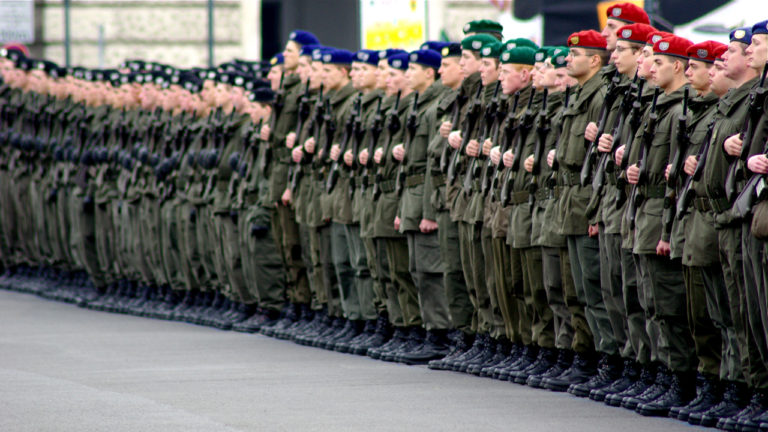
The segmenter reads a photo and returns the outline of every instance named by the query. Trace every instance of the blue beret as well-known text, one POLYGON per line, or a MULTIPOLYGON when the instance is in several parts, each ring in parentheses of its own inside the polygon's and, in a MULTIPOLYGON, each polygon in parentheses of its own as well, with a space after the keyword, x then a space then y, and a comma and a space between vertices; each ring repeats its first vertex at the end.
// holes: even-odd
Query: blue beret
POLYGON ((419 50, 411 52, 409 58, 409 62, 421 65, 427 67, 435 69, 439 69, 441 62, 441 55, 437 52, 430 49, 424 50, 419 50))
POLYGON ((260 86, 248 93, 248 99, 253 102, 272 103, 274 99, 275 94, 269 86, 260 86))
POLYGON ((420 46, 420 50, 423 50, 430 49, 439 53, 441 52, 443 48, 451 44, 449 43, 451 42, 433 41, 426 41, 420 46))
POLYGON ((404 52, 388 56, 387 60, 390 67, 404 71, 407 70, 409 62, 409 57, 408 53, 404 52))
POLYGON ((379 51, 367 50, 363 49, 358 51, 354 54, 354 61, 359 62, 366 63, 377 67, 379 60, 379 51))
POLYGON ((282 53, 277 54, 271 58, 270 63, 271 66, 276 66, 284 63, 284 57, 282 53))
POLYGON ((753 35, 760 34, 768 34, 768 20, 767 20, 756 23, 751 30, 753 35))
POLYGON ((342 49, 332 49, 334 50, 324 53, 322 59, 323 63, 327 64, 348 65, 352 63, 353 57, 352 52, 342 49))
POLYGON ((321 47, 320 45, 316 44, 310 44, 306 45, 303 45, 300 51, 300 56, 309 56, 311 57, 314 50, 321 47))
POLYGON ((324 53, 329 52, 333 49, 326 47, 322 46, 318 46, 318 47, 312 50, 312 60, 322 62, 322 58, 324 53))
POLYGON ((734 30, 730 33, 729 38, 730 42, 741 42, 748 45, 751 44, 752 32, 751 27, 742 27, 734 30))
POLYGON ((315 35, 307 31, 299 30, 292 31, 289 36, 289 39, 301 45, 318 44, 320 43, 315 35))
POLYGON ((460 43, 449 43, 440 51, 443 58, 450 57, 461 57, 462 48, 460 43))
POLYGON ((379 58, 382 59, 387 59, 391 56, 398 54, 408 53, 407 52, 401 49, 390 48, 390 49, 383 50, 379 51, 379 58))

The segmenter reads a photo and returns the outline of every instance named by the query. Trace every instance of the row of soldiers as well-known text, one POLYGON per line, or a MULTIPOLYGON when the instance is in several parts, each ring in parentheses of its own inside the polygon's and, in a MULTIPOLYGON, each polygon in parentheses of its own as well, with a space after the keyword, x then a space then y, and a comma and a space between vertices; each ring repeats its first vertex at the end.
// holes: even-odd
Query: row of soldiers
POLYGON ((257 64, 236 60, 214 69, 183 70, 133 60, 120 70, 64 70, 50 62, 27 59, 17 51, 4 52, 0 144, 0 260, 7 271, 2 284, 98 309, 180 320, 294 340, 299 343, 381 359, 469 373, 572 394, 654 416, 669 416, 704 426, 751 431, 768 429, 768 276, 766 258, 768 116, 765 111, 768 21, 731 31, 728 44, 692 41, 652 28, 645 12, 629 2, 609 7, 603 32, 587 30, 571 34, 565 46, 541 47, 523 37, 502 42, 502 26, 486 19, 467 23, 461 43, 426 42, 419 50, 349 51, 322 46, 310 32, 296 30, 261 81, 257 64))

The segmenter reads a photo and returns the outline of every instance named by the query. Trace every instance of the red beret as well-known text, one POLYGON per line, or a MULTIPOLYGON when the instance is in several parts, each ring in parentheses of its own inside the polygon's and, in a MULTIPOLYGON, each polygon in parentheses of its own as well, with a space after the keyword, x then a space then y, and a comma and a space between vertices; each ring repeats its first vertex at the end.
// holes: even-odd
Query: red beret
POLYGON ((719 58, 727 49, 727 45, 722 43, 710 40, 692 45, 687 50, 687 54, 690 59, 710 63, 714 63, 715 59, 719 58))
POLYGON ((637 23, 650 24, 649 18, 644 9, 632 3, 622 3, 611 6, 607 10, 607 18, 611 18, 628 23, 637 23))
POLYGON ((671 33, 670 33, 662 31, 658 31, 651 33, 646 41, 646 44, 652 46, 657 42, 663 38, 671 36, 675 36, 671 33))
POLYGON ((660 40, 653 45, 653 52, 657 55, 665 55, 688 59, 688 48, 694 44, 692 42, 684 38, 676 36, 668 36, 660 40))
POLYGON ((658 31, 655 28, 649 25, 640 23, 636 23, 621 27, 617 30, 616 34, 619 40, 642 44, 645 44, 651 34, 658 31))
POLYGON ((605 38, 599 33, 593 30, 586 30, 577 32, 570 35, 567 41, 568 47, 579 47, 593 49, 606 49, 607 43, 605 38))

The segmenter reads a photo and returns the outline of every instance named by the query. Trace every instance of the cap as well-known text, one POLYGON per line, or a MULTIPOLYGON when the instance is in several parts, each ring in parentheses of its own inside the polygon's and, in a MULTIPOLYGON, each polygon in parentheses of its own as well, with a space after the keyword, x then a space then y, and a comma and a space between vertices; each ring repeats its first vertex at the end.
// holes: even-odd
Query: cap
POLYGON ((327 64, 344 65, 348 65, 352 63, 353 59, 353 54, 349 51, 342 49, 334 49, 330 51, 325 53, 324 52, 322 59, 323 63, 327 64))
POLYGON ((535 58, 535 62, 540 63, 540 62, 544 62, 549 55, 550 52, 553 47, 549 47, 545 46, 536 50, 535 58))
POLYGON ((273 103, 276 94, 272 90, 268 84, 263 81, 259 81, 255 84, 255 88, 248 93, 248 99, 253 102, 268 103, 273 103))
POLYGON ((513 48, 520 47, 529 47, 536 50, 540 47, 537 44, 529 39, 523 38, 517 38, 515 39, 511 39, 504 42, 503 50, 509 50, 513 48))
POLYGON ((690 40, 677 36, 668 36, 660 40, 653 45, 653 52, 657 55, 667 55, 688 60, 688 48, 693 44, 690 40))
POLYGON ((493 42, 484 45, 480 52, 481 57, 486 58, 497 58, 501 55, 502 45, 500 42, 493 42))
POLYGON ((379 51, 379 59, 382 60, 387 59, 391 56, 397 54, 407 53, 407 51, 400 49, 394 48, 390 48, 388 49, 379 51))
POLYGON ((500 60, 502 64, 513 64, 534 65, 535 63, 536 52, 533 48, 527 47, 517 47, 504 51, 500 56, 500 60))
POLYGON ((652 46, 657 42, 662 39, 666 37, 673 36, 673 34, 671 33, 666 32, 662 31, 657 31, 652 33, 651 33, 646 41, 646 44, 652 46))
POLYGON ((370 65, 377 66, 379 61, 379 51, 372 50, 368 50, 364 49, 365 50, 360 50, 355 53, 353 61, 358 62, 365 63, 370 65))
POLYGON ((300 56, 310 56, 311 58, 313 50, 320 47, 320 45, 316 44, 306 44, 308 45, 303 45, 300 51, 300 56))
POLYGON ((639 23, 648 24, 650 23, 648 15, 644 9, 632 3, 621 3, 612 6, 607 9, 607 18, 612 18, 627 23, 639 23))
POLYGON ((601 36, 601 34, 593 30, 585 30, 571 34, 568 39, 567 44, 570 48, 576 47, 592 49, 606 49, 607 43, 605 38, 601 36))
POLYGON ((430 49, 439 53, 443 50, 442 49, 450 44, 450 42, 436 41, 427 41, 422 44, 421 45, 419 49, 421 50, 430 49))
POLYGON ((753 25, 751 31, 752 31, 752 35, 761 34, 768 34, 768 20, 767 20, 756 23, 757 24, 753 25))
POLYGON ((400 53, 392 55, 387 58, 387 61, 390 67, 404 71, 408 69, 409 57, 408 53, 402 52, 404 53, 400 53))
POLYGON ((617 30, 616 34, 619 40, 627 41, 632 43, 645 44, 651 34, 657 31, 656 29, 649 25, 640 23, 636 23, 621 27, 617 30))
POLYGON ((441 57, 437 52, 430 49, 426 49, 424 50, 419 50, 411 52, 409 56, 409 63, 418 64, 422 66, 435 69, 440 69, 441 57))
POLYGON ((714 63, 715 59, 719 58, 727 49, 727 45, 714 41, 707 41, 691 45, 687 50, 688 57, 692 60, 696 60, 708 63, 714 63))
POLYGON ((476 35, 468 36, 461 41, 461 45, 462 49, 467 50, 479 52, 486 44, 490 43, 499 42, 496 38, 487 34, 478 34, 476 35))
POLYGON ((460 57, 462 48, 461 49, 461 44, 457 43, 450 43, 441 49, 441 54, 443 58, 450 57, 460 57))
POLYGON ((323 55, 327 52, 331 52, 332 48, 321 46, 318 47, 312 50, 312 59, 313 61, 322 62, 322 59, 323 55))
POLYGON ((318 39, 315 35, 310 32, 302 30, 295 30, 289 34, 289 40, 293 41, 301 45, 318 44, 320 43, 318 39))
POLYGON ((742 27, 736 29, 731 32, 729 36, 730 42, 740 42, 748 45, 751 44, 752 32, 752 27, 742 27))
POLYGON ((559 46, 551 49, 549 55, 550 62, 554 68, 561 68, 567 66, 566 57, 570 54, 570 50, 566 47, 559 46))
POLYGON ((466 34, 471 33, 503 33, 503 26, 497 22, 491 20, 483 19, 481 20, 476 20, 468 22, 463 28, 463 32, 466 34))
POLYGON ((278 53, 270 59, 270 64, 271 66, 275 66, 280 65, 284 63, 284 57, 282 53, 278 53))

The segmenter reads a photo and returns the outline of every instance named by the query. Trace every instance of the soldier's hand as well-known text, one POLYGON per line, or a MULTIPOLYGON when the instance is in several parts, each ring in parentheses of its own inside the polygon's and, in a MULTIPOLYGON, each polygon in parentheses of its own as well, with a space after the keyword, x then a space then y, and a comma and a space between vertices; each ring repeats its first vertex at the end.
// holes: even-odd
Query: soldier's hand
POLYGON ((694 173, 696 169, 698 164, 698 160, 697 156, 693 155, 691 155, 686 158, 683 169, 686 174, 690 176, 692 176, 694 173))
POLYGON ((747 167, 753 172, 759 174, 764 174, 768 173, 768 158, 763 153, 758 155, 752 156, 748 159, 747 163, 747 167))
POLYGON ((588 228, 588 236, 590 237, 594 237, 599 235, 599 225, 597 224, 593 224, 595 225, 589 225, 588 228))
POLYGON ((525 159, 524 164, 524 168, 527 172, 531 173, 533 169, 534 161, 534 157, 535 156, 531 155, 525 159))
POLYGON ((394 220, 394 229, 397 231, 399 231, 401 222, 400 218, 396 216, 394 220))
POLYGON ((466 154, 473 157, 477 157, 479 155, 479 151, 480 147, 479 142, 473 139, 468 142, 468 144, 466 148, 466 154))
POLYGON ((338 160, 341 155, 341 149, 339 144, 333 144, 330 151, 330 158, 334 161, 338 161, 338 160))
POLYGON ((288 206, 291 204, 292 200, 292 194, 290 188, 286 188, 281 197, 281 200, 284 206, 288 206))
POLYGON ((503 162, 505 167, 510 167, 513 165, 515 156, 512 152, 512 150, 507 150, 503 155, 503 162))
POLYGON ((628 167, 626 173, 627 171, 627 179, 630 184, 637 184, 639 181, 639 175, 640 171, 638 166, 635 164, 628 167))
POLYGON ((427 234, 432 232, 438 229, 438 225, 437 222, 430 220, 426 219, 422 219, 420 223, 419 228, 421 232, 427 234))
POLYGON ((491 149, 490 156, 491 161, 494 165, 498 165, 501 160, 501 155, 500 146, 496 146, 491 149))
POLYGON ((260 133, 260 138, 265 141, 269 140, 271 133, 271 129, 268 124, 263 124, 260 133))
POLYGON ((452 127, 452 123, 446 121, 441 124, 439 128, 439 134, 444 138, 448 138, 448 137, 451 132, 452 127))
POLYGON ((349 166, 352 166, 354 161, 354 155, 352 151, 348 150, 344 153, 343 157, 344 163, 349 166))
POLYGON ((286 137, 286 147, 290 149, 294 147, 296 140, 297 137, 295 132, 290 132, 286 137))
POLYGON ((300 145, 299 147, 294 148, 291 153, 293 162, 298 163, 303 159, 303 149, 300 145))
POLYGON ((315 151, 316 146, 316 142, 314 137, 310 137, 305 141, 303 146, 305 150, 306 151, 312 155, 315 151))
POLYGON ((671 164, 667 164, 667 165, 665 169, 665 173, 664 175, 666 180, 668 181, 669 179, 669 175, 671 168, 671 164))
POLYGON ((483 144, 483 155, 487 157, 490 153, 490 151, 493 147, 493 143, 490 139, 486 139, 483 144))
POLYGON ((733 135, 725 140, 724 145, 724 151, 731 156, 740 156, 743 142, 738 135, 733 135))
POLYGON ((551 167, 553 166, 556 153, 557 152, 553 149, 552 151, 551 149, 547 155, 547 164, 550 168, 551 167))
POLYGON ((359 153, 358 158, 358 160, 361 165, 366 165, 368 161, 369 155, 368 149, 364 149, 359 153))
POLYGON ((383 158, 384 152, 385 151, 381 148, 377 148, 374 154, 374 162, 377 164, 381 164, 383 158))
POLYGON ((661 239, 657 245, 656 251, 657 255, 662 256, 669 256, 671 252, 671 246, 669 242, 666 242, 662 240, 661 239))
POLYGON ((462 139, 460 131, 451 131, 448 137, 448 142, 450 146, 454 149, 459 149, 461 146, 462 139))
POLYGON ((597 138, 598 128, 597 124, 594 122, 590 122, 586 127, 584 137, 585 135, 585 139, 591 142, 595 140, 597 138))
POLYGON ((613 143, 613 139, 612 135, 608 134, 604 134, 599 138, 598 145, 598 151, 604 153, 610 152, 612 148, 613 143))
POLYGON ((392 150, 392 157, 398 161, 402 161, 404 159, 405 151, 403 144, 397 144, 392 150))
POLYGON ((322 159, 324 155, 324 149, 322 148, 321 147, 317 153, 318 158, 322 159))
POLYGON ((616 164, 621 166, 624 155, 626 149, 625 145, 621 145, 616 151, 614 155, 616 164))

